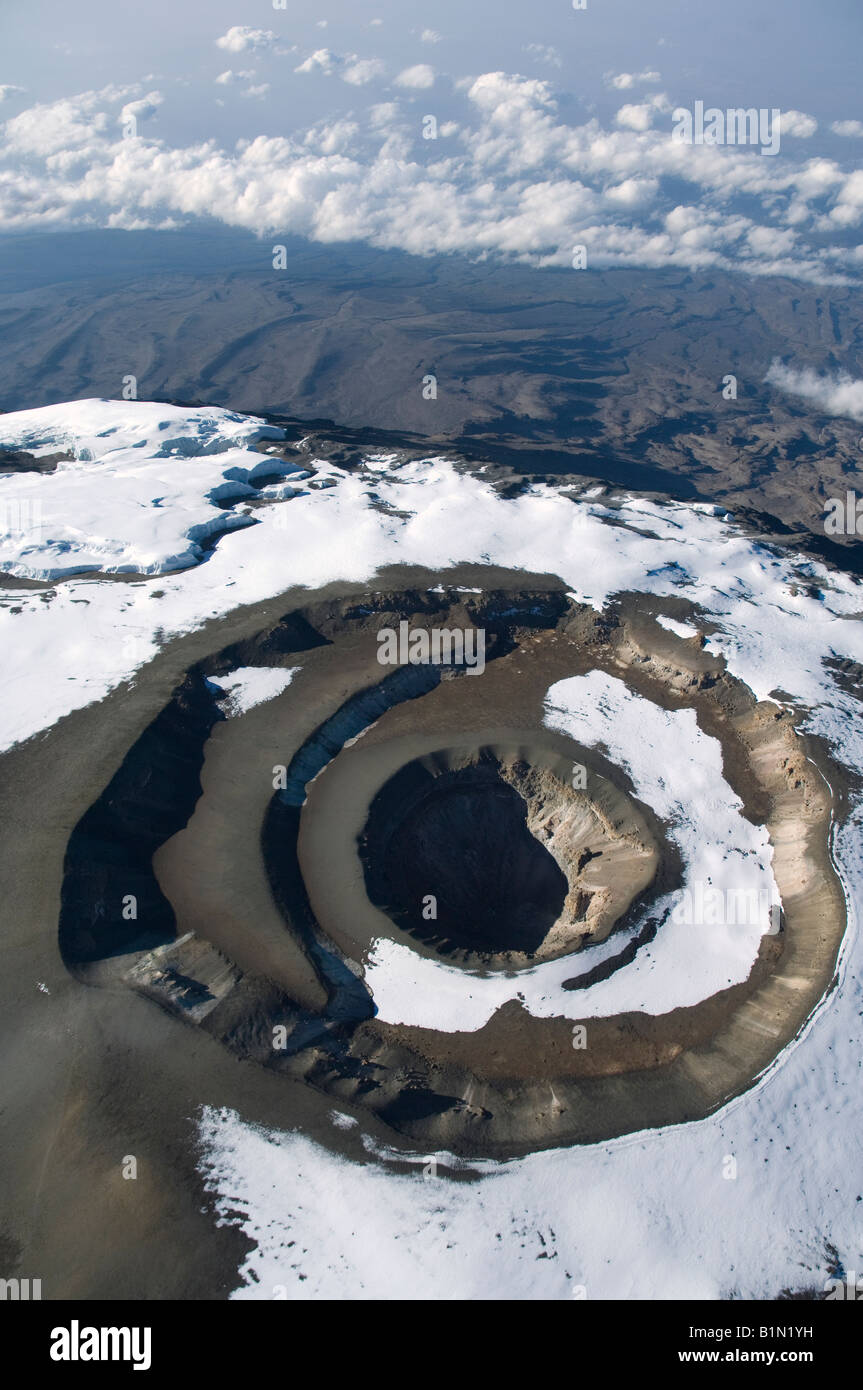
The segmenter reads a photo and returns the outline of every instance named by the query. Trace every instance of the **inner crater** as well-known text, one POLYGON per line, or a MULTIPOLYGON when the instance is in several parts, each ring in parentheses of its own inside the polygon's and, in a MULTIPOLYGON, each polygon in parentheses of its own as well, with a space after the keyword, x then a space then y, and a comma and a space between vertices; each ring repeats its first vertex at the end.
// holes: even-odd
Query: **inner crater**
POLYGON ((562 912, 568 889, 567 878, 546 848, 531 834, 527 826, 528 804, 501 776, 498 767, 487 764, 420 779, 420 786, 398 788, 404 795, 401 814, 388 835, 383 825, 382 858, 376 853, 390 910, 411 933, 436 942, 443 928, 450 945, 473 951, 535 951, 562 912))
POLYGON ((359 847, 368 897, 402 929, 447 955, 541 959, 605 938, 654 881, 658 866, 657 845, 629 798, 595 773, 578 789, 567 783, 559 769, 499 757, 487 748, 467 757, 444 751, 406 764, 382 786, 372 801, 359 847))

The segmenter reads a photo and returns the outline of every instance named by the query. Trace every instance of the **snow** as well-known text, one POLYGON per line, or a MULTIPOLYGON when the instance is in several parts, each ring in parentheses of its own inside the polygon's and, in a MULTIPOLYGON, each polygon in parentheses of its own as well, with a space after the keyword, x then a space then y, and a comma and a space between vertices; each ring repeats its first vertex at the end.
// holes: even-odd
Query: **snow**
MULTIPOLYGON (((64 451, 74 452, 76 459, 89 461, 112 459, 116 463, 132 449, 141 449, 144 455, 194 457, 204 453, 225 452, 261 439, 283 440, 285 432, 259 419, 215 407, 180 407, 162 403, 94 398, 0 415, 0 447, 23 449, 30 453, 64 451)), ((255 454, 251 466, 261 464, 261 454, 255 454)))
POLYGON ((251 709, 280 695, 287 687, 298 668, 278 668, 240 667, 223 676, 208 678, 209 684, 216 687, 228 697, 220 707, 229 717, 241 715, 251 709))
POLYGON ((663 614, 659 614, 656 619, 660 625, 683 639, 688 639, 699 635, 699 631, 697 627, 681 622, 663 614))
POLYGON ((152 657, 160 644, 242 604, 261 601, 294 585, 315 588, 337 580, 371 581, 380 567, 410 561, 439 571, 461 562, 489 563, 541 573, 556 570, 579 600, 601 608, 614 593, 632 589, 691 599, 719 628, 708 643, 760 697, 767 697, 777 684, 804 705, 831 704, 856 714, 852 697, 837 694, 822 662, 831 653, 863 661, 863 627, 847 620, 863 608, 857 582, 760 546, 708 510, 630 497, 614 510, 602 498, 570 502, 555 486, 539 484, 517 499, 503 500, 486 479, 458 471, 446 460, 434 457, 400 465, 388 458, 388 475, 318 466, 318 475, 337 484, 257 506, 253 517, 215 508, 206 498, 236 468, 241 482, 262 459, 244 447, 270 427, 214 408, 187 410, 143 402, 80 402, 0 417, 0 443, 25 448, 39 440, 73 448, 88 460, 59 465, 57 473, 0 476, 0 507, 34 498, 42 504, 44 535, 0 537, 0 564, 45 573, 84 566, 122 570, 190 564, 182 573, 161 573, 158 585, 69 579, 44 593, 0 590, 0 640, 7 655, 0 720, 0 749, 48 727, 62 714, 102 697, 152 657), (235 528, 207 555, 190 533, 215 521, 235 528), (54 554, 51 541, 68 542, 70 550, 54 554), (609 514, 628 525, 607 526, 609 514), (371 505, 374 492, 388 510, 371 505))
POLYGON ((202 545, 221 531, 255 524, 251 515, 223 510, 215 503, 256 497, 255 478, 293 469, 246 447, 260 438, 279 437, 284 433, 260 421, 213 409, 186 410, 166 405, 93 400, 0 416, 0 447, 22 449, 37 455, 55 450, 73 451, 75 459, 58 463, 56 474, 18 473, 0 477, 0 569, 19 577, 47 580, 89 571, 158 574, 199 563, 205 554, 202 545))

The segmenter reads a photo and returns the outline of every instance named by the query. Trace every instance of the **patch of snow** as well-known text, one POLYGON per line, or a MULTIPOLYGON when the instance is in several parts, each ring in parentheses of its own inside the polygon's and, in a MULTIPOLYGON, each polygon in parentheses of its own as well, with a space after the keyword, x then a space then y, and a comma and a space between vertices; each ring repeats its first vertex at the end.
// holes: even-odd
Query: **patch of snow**
POLYGON ((334 1126, 339 1129, 344 1130, 348 1130, 357 1127, 358 1123, 355 1117, 340 1111, 334 1110, 330 1112, 330 1117, 334 1126))
POLYGON ((0 446, 40 452, 63 449, 74 453, 74 460, 60 462, 54 474, 18 473, 0 476, 0 569, 17 577, 46 580, 88 572, 159 574, 201 563, 205 543, 219 533, 255 524, 254 517, 217 506, 257 495, 251 482, 274 472, 296 472, 293 465, 265 458, 248 446, 261 438, 280 437, 284 432, 255 419, 212 408, 189 410, 144 402, 90 400, 0 416, 0 446))
POLYGON ((699 636, 699 629, 689 624, 681 622, 671 617, 662 614, 658 614, 656 620, 662 627, 683 639, 687 639, 699 636))
POLYGON ((209 685, 218 687, 228 698, 221 703, 222 711, 230 716, 238 716, 257 706, 278 696, 287 688, 298 668, 241 667, 223 676, 208 678, 209 685))

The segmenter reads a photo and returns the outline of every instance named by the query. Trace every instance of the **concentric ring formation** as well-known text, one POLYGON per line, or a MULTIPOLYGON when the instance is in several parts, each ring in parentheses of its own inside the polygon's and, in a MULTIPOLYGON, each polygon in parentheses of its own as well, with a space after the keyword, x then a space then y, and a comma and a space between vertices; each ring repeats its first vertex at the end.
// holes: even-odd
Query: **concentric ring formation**
MULTIPOLYGON (((91 983, 134 988, 251 1061, 297 1077, 343 1104, 364 1107, 423 1147, 492 1155, 596 1139, 705 1116, 753 1083, 801 1027, 831 982, 845 921, 844 898, 830 861, 831 794, 819 768, 825 754, 797 734, 791 713, 754 697, 697 638, 677 637, 655 619, 686 604, 626 594, 602 615, 573 601, 559 584, 528 590, 516 573, 494 590, 407 588, 310 601, 248 640, 224 648, 190 670, 76 829, 68 846, 60 928, 67 967, 91 983), (747 824, 765 829, 782 906, 782 931, 759 937, 745 971, 724 962, 722 934, 699 938, 721 984, 679 1006, 603 1007, 618 980, 652 989, 668 966, 671 906, 688 873, 681 835, 640 790, 625 756, 547 722, 550 688, 599 672, 648 707, 698 721, 692 734, 721 748, 721 773, 747 824), (482 629, 487 663, 481 674, 435 664, 380 666, 376 635, 405 621, 419 628, 482 629), (230 715, 219 679, 250 668, 283 671, 282 693, 230 715), (457 1002, 449 1023, 435 1013, 438 991, 457 1002), (493 1000, 479 1021, 457 1001, 493 1000)), ((672 756, 658 780, 663 786, 682 774, 672 756)), ((707 818, 711 793, 706 782, 696 798, 707 818)), ((725 859, 754 853, 730 846, 725 859)))

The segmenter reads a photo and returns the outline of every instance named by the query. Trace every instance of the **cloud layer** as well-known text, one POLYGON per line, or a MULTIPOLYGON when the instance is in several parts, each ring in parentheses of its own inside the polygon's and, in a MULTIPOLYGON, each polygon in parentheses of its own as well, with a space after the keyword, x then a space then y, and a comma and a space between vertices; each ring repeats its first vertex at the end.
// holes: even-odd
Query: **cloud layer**
MULTIPOLYGON (((805 157, 805 141, 817 124, 803 112, 784 113, 780 157, 766 159, 755 147, 682 144, 671 139, 671 99, 662 91, 619 107, 609 128, 594 117, 575 125, 563 120, 551 83, 497 71, 461 84, 463 121, 433 117, 440 77, 426 64, 398 73, 389 92, 395 99, 286 135, 263 134, 226 148, 211 141, 175 148, 158 138, 159 92, 113 87, 26 109, 5 122, 0 168, 0 230, 69 226, 161 227, 209 217, 268 236, 296 233, 324 242, 355 240, 421 254, 452 252, 507 255, 539 264, 574 264, 575 247, 585 246, 587 266, 720 267, 820 281, 856 279, 862 264, 863 172, 847 170, 831 158, 805 157), (138 117, 132 139, 122 125, 123 113, 138 117)), ((322 48, 298 65, 297 72, 329 73, 358 88, 383 76, 378 59, 340 58, 322 48)), ((222 50, 238 54, 270 44, 270 32, 239 26, 217 41, 222 50)), ((254 74, 228 70, 215 80, 225 88, 254 74)), ((620 74, 611 85, 628 94, 631 74, 620 74)), ((632 83, 655 81, 651 71, 632 78, 632 83)), ((264 95, 266 84, 245 93, 264 95)))

